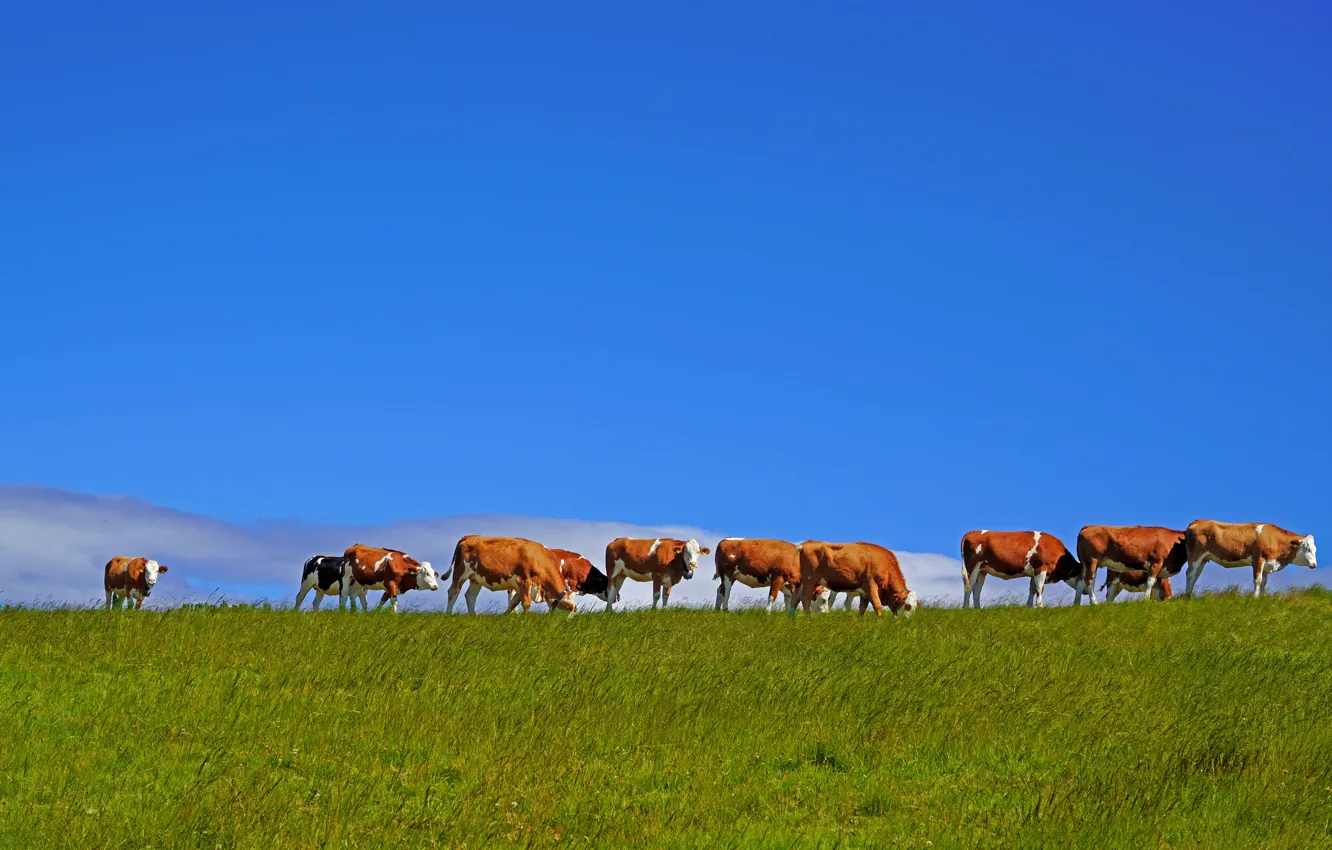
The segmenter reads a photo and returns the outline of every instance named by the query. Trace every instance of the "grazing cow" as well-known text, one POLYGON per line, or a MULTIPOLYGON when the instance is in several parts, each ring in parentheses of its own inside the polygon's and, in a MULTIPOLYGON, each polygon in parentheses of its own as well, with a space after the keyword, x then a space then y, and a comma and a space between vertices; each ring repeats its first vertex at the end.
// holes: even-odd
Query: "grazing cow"
MULTIPOLYGON (((1160 527, 1132 526, 1108 526, 1095 525, 1082 527, 1077 542, 1077 556, 1083 567, 1083 587, 1088 593, 1091 604, 1096 604, 1094 589, 1097 570, 1102 566, 1112 571, 1143 570, 1148 574, 1144 590, 1144 601, 1150 601, 1158 597, 1152 590, 1163 574, 1168 577, 1178 574, 1187 561, 1183 531, 1160 527)), ((1075 604, 1080 604, 1081 588, 1075 598, 1075 604)))
POLYGON ((513 610, 521 603, 524 612, 528 612, 534 599, 533 588, 537 589, 552 611, 558 610, 575 612, 574 593, 561 570, 561 559, 543 545, 523 538, 469 535, 461 538, 456 546, 450 568, 453 578, 448 594, 448 612, 451 613, 464 583, 471 583, 465 596, 468 613, 475 613, 475 603, 481 589, 514 591, 509 597, 506 613, 513 610))
POLYGON ((1229 568, 1250 566, 1253 570, 1255 598, 1265 592, 1268 575, 1291 564, 1316 568, 1316 547, 1313 535, 1300 535, 1270 524, 1234 524, 1205 520, 1196 520, 1189 525, 1185 533, 1188 565, 1186 596, 1190 596, 1205 564, 1210 561, 1229 568))
POLYGON ((1047 582, 1066 582, 1076 590, 1081 590, 1081 566, 1058 538, 1051 534, 1035 531, 973 531, 964 535, 961 542, 962 574, 964 591, 963 608, 971 607, 980 608, 981 589, 987 575, 1005 580, 1023 577, 1030 578, 1027 607, 1043 607, 1043 592, 1047 582))
POLYGON ((642 582, 651 581, 653 586, 653 610, 660 603, 664 608, 668 603, 671 588, 683 580, 692 579, 700 556, 712 553, 709 548, 701 548, 696 540, 622 538, 611 541, 606 547, 606 572, 609 584, 606 610, 611 611, 625 581, 629 578, 642 582))
MULTIPOLYGON (((1106 574, 1106 581, 1101 590, 1108 590, 1106 598, 1107 603, 1113 602, 1120 591, 1135 593, 1146 593, 1149 576, 1148 571, 1138 569, 1118 571, 1107 569, 1106 574)), ((1158 601, 1170 600, 1173 596, 1169 575, 1160 576, 1159 582, 1155 585, 1154 592, 1158 601)))
MULTIPOLYGON (((370 590, 384 591, 376 610, 390 600, 392 612, 397 613, 398 595, 411 589, 436 591, 440 578, 435 572, 429 562, 419 561, 400 551, 355 544, 344 552, 345 568, 350 573, 350 581, 343 583, 347 588, 346 595, 352 596, 352 606, 358 597, 363 611, 367 610, 366 593, 370 590)), ((340 609, 345 600, 340 596, 340 609)))
POLYGON ((168 567, 150 559, 117 556, 108 561, 104 569, 104 587, 106 594, 106 610, 120 609, 124 601, 134 600, 134 610, 138 610, 154 588, 160 573, 168 572, 168 567))
POLYGON ((787 609, 792 607, 792 600, 800 582, 799 552, 794 544, 782 540, 727 538, 717 544, 715 555, 716 572, 714 578, 720 580, 714 610, 728 611, 730 594, 735 582, 753 588, 769 588, 767 610, 771 613, 779 592, 784 593, 787 609))
MULTIPOLYGON (((568 587, 578 595, 590 595, 604 602, 607 597, 608 582, 605 574, 582 555, 569 550, 557 549, 549 549, 559 562, 559 569, 564 576, 568 587)), ((532 601, 538 603, 544 601, 540 587, 533 585, 532 590, 532 601)), ((510 604, 518 591, 511 589, 507 591, 510 604)))
POLYGON ((907 617, 919 607, 916 593, 908 589, 896 556, 886 548, 870 543, 832 543, 817 541, 806 541, 798 546, 801 566, 800 597, 806 616, 810 614, 812 600, 818 587, 826 587, 830 592, 863 591, 859 610, 862 616, 871 604, 880 617, 885 603, 895 616, 900 610, 907 617))
POLYGON ((346 585, 351 580, 344 557, 332 555, 316 555, 308 559, 303 566, 302 582, 295 603, 294 609, 299 610, 304 599, 311 590, 316 591, 312 609, 318 612, 324 595, 338 595, 340 603, 346 598, 349 589, 346 585))

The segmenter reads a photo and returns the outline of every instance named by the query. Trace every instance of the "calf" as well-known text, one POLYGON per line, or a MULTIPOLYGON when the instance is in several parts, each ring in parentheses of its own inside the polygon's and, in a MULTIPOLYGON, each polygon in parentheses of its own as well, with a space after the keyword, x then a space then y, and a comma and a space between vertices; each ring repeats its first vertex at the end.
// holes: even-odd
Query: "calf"
POLYGON ((682 580, 691 579, 698 565, 699 556, 712 553, 709 548, 701 548, 696 540, 617 538, 606 546, 606 572, 609 584, 605 610, 611 611, 625 581, 630 578, 642 582, 651 581, 653 586, 653 610, 660 603, 664 608, 668 603, 671 588, 682 580))
MULTIPOLYGON (((1106 599, 1107 604, 1113 601, 1121 591, 1136 593, 1146 593, 1149 576, 1147 570, 1122 570, 1118 571, 1107 569, 1106 574, 1106 582, 1102 587, 1103 591, 1108 588, 1106 599)), ((1169 575, 1161 576, 1159 581, 1153 589, 1157 600, 1161 601, 1172 599, 1173 593, 1169 575)))
POLYGON ((786 608, 791 609, 793 595, 800 582, 799 552, 794 544, 779 540, 727 538, 718 543, 715 556, 716 572, 714 578, 720 580, 714 610, 728 611, 731 591, 736 582, 752 588, 768 588, 767 612, 771 612, 779 592, 785 593, 786 608))
MULTIPOLYGON (((815 597, 812 603, 812 610, 816 613, 829 613, 835 609, 837 593, 829 590, 825 587, 820 587, 815 589, 815 597)), ((848 612, 852 610, 855 599, 863 597, 863 593, 857 589, 853 591, 843 592, 844 602, 843 609, 848 612)))
MULTIPOLYGON (((366 546, 358 544, 346 549, 344 556, 351 580, 344 583, 347 595, 351 595, 353 607, 359 598, 363 612, 367 609, 366 593, 370 590, 384 591, 376 610, 390 600, 392 612, 397 613, 398 595, 412 589, 436 591, 439 579, 429 562, 418 561, 400 551, 366 546)), ((340 596, 340 609, 344 600, 340 596)))
POLYGON ((869 543, 830 543, 818 541, 807 541, 799 545, 801 569, 800 596, 806 616, 810 614, 812 600, 818 587, 825 587, 832 592, 861 590, 864 594, 860 604, 861 616, 871 604, 877 615, 881 615, 885 603, 895 616, 899 612, 908 617, 919 606, 917 595, 907 587, 896 556, 888 549, 869 543))
MULTIPOLYGON (((1087 590, 1091 604, 1096 604, 1094 589, 1097 570, 1102 566, 1112 571, 1144 570, 1147 574, 1143 601, 1151 601, 1158 596, 1152 592, 1161 575, 1174 576, 1182 569, 1187 559, 1183 531, 1160 527, 1091 525, 1083 527, 1078 534, 1077 555, 1083 566, 1083 587, 1087 590)), ((1079 589, 1074 604, 1080 604, 1081 589, 1079 589)))
POLYGON ((1081 589, 1082 567, 1058 538, 1051 534, 1032 531, 980 531, 969 531, 961 540, 962 574, 964 591, 963 608, 971 607, 980 608, 981 589, 987 574, 1005 580, 1023 577, 1030 577, 1028 607, 1043 607, 1043 591, 1047 582, 1066 582, 1077 591, 1081 589))
POLYGON ((469 535, 461 538, 455 548, 451 566, 453 581, 448 592, 448 612, 451 613, 464 583, 471 583, 465 595, 468 613, 475 613, 475 602, 481 589, 514 591, 509 597, 506 613, 514 610, 520 603, 525 613, 530 610, 534 586, 549 606, 552 613, 556 610, 576 611, 573 592, 560 568, 561 559, 543 545, 523 538, 469 535))
POLYGON ((1207 562, 1211 561, 1228 568, 1251 567, 1253 571, 1255 597, 1261 596, 1265 590, 1268 576, 1292 564, 1316 569, 1316 547, 1313 535, 1300 535, 1270 524, 1234 524, 1205 520, 1194 520, 1185 531, 1188 565, 1186 596, 1192 596, 1196 582, 1207 562))
POLYGON ((316 555, 308 559, 303 566, 302 581, 295 603, 294 609, 299 610, 304 599, 311 590, 316 591, 312 609, 318 612, 324 595, 338 595, 340 602, 340 608, 348 593, 347 583, 351 581, 349 572, 346 568, 347 561, 344 557, 332 555, 316 555))
POLYGON ((159 574, 167 572, 168 567, 150 559, 116 556, 109 560, 104 568, 104 587, 106 594, 106 610, 120 609, 125 600, 134 600, 134 610, 141 609, 143 602, 151 593, 157 582, 159 574))

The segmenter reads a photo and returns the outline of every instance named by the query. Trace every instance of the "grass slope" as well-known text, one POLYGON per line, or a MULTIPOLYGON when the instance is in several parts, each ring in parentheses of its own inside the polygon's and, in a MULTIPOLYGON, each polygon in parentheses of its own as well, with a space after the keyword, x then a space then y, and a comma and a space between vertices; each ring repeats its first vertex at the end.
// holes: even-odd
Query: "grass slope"
POLYGON ((237 609, 111 615, 79 611, 4 611, 0 622, 0 844, 8 846, 323 847, 540 845, 551 846, 932 846, 1327 847, 1332 817, 1332 596, 1314 591, 1257 601, 1229 597, 1077 609, 925 610, 909 621, 834 614, 807 620, 775 614, 678 611, 576 617, 298 614, 237 609))

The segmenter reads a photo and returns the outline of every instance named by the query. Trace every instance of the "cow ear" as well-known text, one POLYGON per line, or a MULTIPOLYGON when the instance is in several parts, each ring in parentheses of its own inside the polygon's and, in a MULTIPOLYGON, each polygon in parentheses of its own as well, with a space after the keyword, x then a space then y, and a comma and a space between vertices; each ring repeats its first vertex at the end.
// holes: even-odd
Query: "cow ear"
POLYGON ((164 573, 169 571, 169 567, 165 565, 159 565, 159 573, 164 573))
POLYGON ((707 555, 711 554, 712 550, 709 547, 705 547, 700 550, 700 554, 707 555))

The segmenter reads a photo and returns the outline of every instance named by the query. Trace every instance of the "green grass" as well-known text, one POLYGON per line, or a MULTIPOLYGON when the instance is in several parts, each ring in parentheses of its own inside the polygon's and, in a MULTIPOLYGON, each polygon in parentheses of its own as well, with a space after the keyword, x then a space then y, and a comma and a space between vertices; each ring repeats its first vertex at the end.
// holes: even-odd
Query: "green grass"
POLYGON ((298 614, 240 609, 152 612, 0 611, 0 845, 103 847, 662 846, 880 847, 884 846, 1313 847, 1332 842, 1332 595, 1310 590, 1257 601, 1230 596, 1080 609, 923 610, 909 621, 834 614, 813 618, 677 610, 565 617, 298 614))

